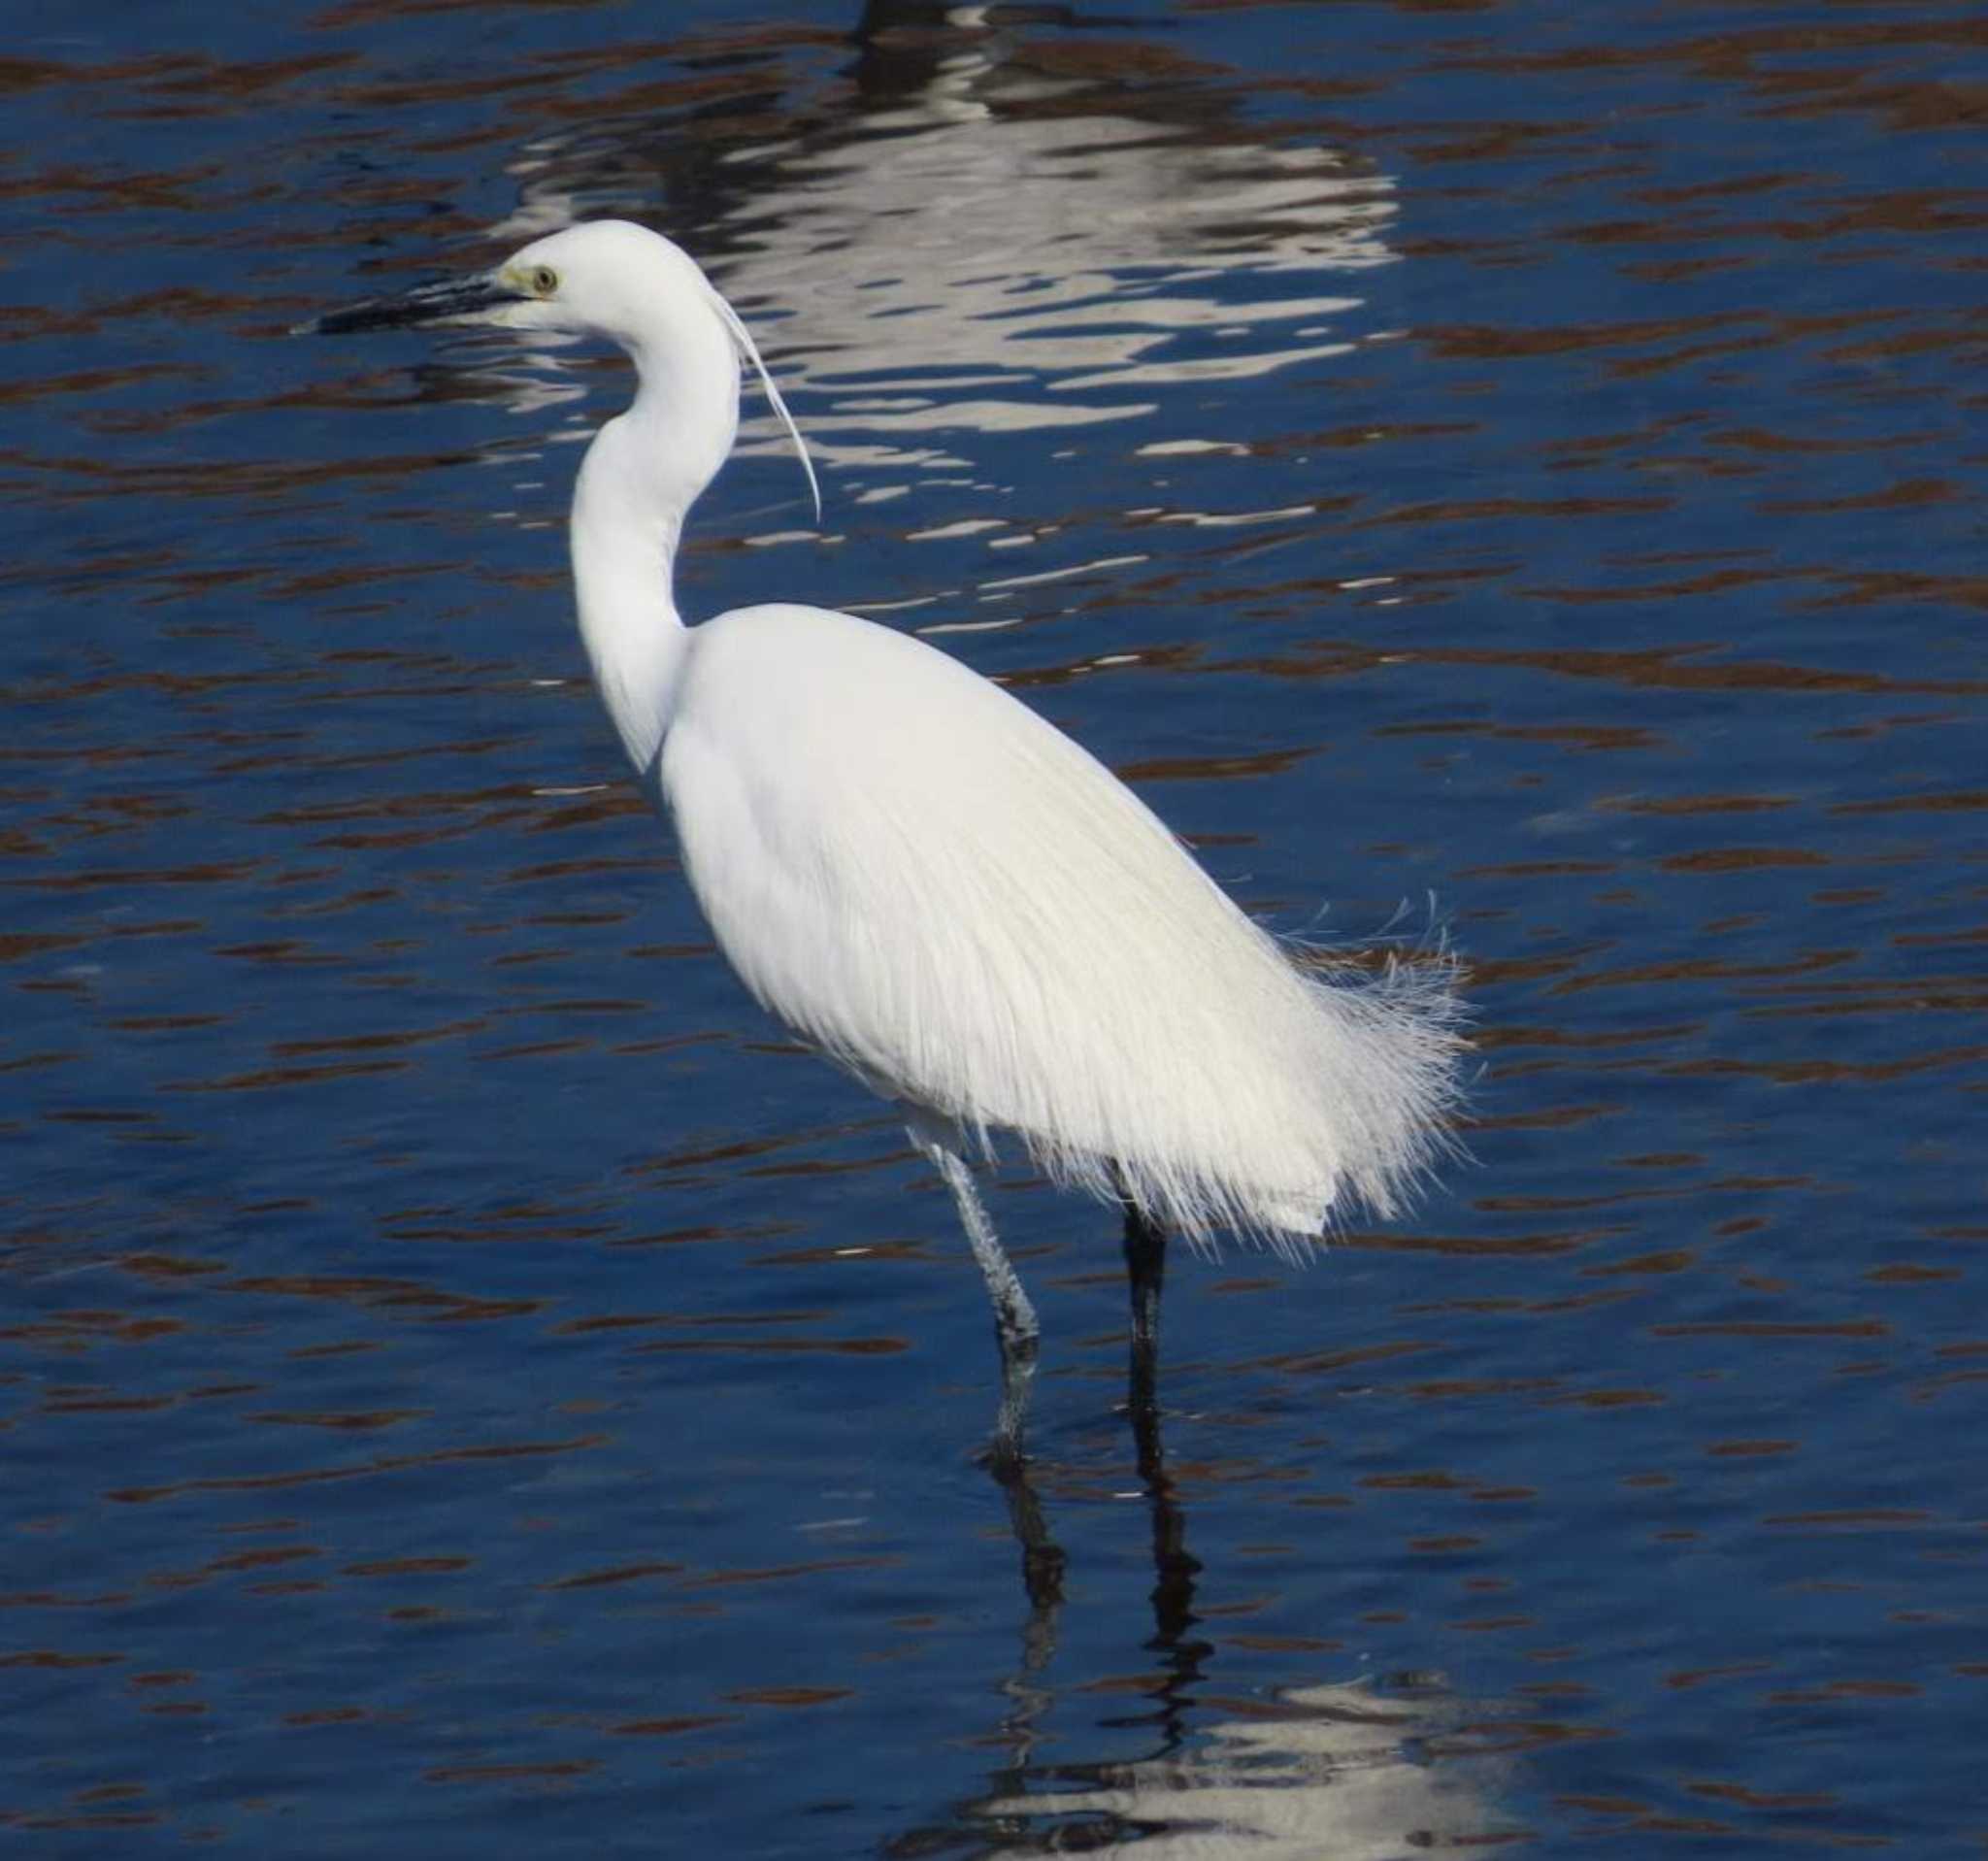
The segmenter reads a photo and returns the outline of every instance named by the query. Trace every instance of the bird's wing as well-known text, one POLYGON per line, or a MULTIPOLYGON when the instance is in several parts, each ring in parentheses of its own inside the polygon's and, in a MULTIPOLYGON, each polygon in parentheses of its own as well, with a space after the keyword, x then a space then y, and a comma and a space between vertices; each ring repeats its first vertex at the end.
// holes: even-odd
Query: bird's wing
POLYGON ((1352 1147, 1368 1145, 1357 1071, 1371 1060, 1362 991, 1323 989, 1235 907, 1143 803, 1084 750, 1009 694, 920 641, 848 616, 794 607, 743 610, 700 627, 659 771, 694 891, 724 952, 754 996, 789 1028, 878 1088, 977 1130, 1013 1127, 1057 1174, 1109 1194, 1116 1172, 1146 1191, 1152 1207, 1195 1234, 1216 1221, 1276 1231, 1319 1226, 1352 1147))

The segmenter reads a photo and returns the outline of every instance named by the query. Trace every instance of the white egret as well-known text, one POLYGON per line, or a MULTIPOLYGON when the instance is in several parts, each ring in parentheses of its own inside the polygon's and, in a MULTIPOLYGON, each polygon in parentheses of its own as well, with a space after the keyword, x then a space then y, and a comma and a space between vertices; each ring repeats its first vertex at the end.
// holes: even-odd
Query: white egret
POLYGON ((596 434, 579 473, 570 531, 580 630, 600 695, 641 785, 675 823, 685 875, 719 947, 752 996, 793 1034, 904 1110, 911 1137, 947 1183, 992 1298, 1004 1370, 996 1463, 1016 1468, 1038 1320, 977 1192, 972 1162, 1009 1130, 1054 1179, 1123 1206, 1133 1288, 1135 1404, 1148 1407, 1165 1231, 1204 1244, 1226 1228, 1294 1256, 1354 1208, 1390 1217, 1446 1146, 1461 1046, 1450 964, 1387 962, 1375 974, 1305 959, 1249 920, 1136 795, 1088 753, 1011 694, 921 640, 843 613, 788 604, 746 607, 686 628, 672 591, 683 517, 733 449, 743 359, 756 369, 820 499, 805 446, 744 323, 683 250, 646 227, 605 219, 538 239, 492 272, 328 314, 311 326, 327 333, 424 324, 485 324, 603 336, 629 352, 639 377, 634 403, 596 434))

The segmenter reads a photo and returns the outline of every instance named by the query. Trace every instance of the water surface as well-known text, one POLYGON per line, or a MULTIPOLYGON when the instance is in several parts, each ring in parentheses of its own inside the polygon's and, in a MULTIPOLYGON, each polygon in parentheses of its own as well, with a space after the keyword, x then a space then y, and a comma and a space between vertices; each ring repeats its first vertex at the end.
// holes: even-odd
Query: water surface
POLYGON ((1976 1852, 1988 1641, 1982 1246, 1984 648, 1979 19, 1960 5, 944 7, 703 4, 31 11, 8 38, 0 378, 11 568, 0 675, 0 1665, 9 1686, 0 1823, 50 1853, 97 1856, 201 1842, 252 1854, 1209 1854, 1976 1852), (806 597, 918 631, 1020 692, 1133 781, 1254 912, 1309 937, 1449 934, 1477 1010, 1471 1151, 1407 1223, 1351 1233, 1307 1271, 1239 1252, 1172 1269, 1162 1392, 1171 1489, 1145 1493, 1124 1418, 1124 1296, 1112 1217, 1011 1170, 993 1204, 1046 1325, 1029 1492, 1006 1496, 976 1464, 995 1383, 984 1300, 947 1206, 885 1111, 771 1030, 721 967, 583 680, 559 528, 580 442, 628 391, 615 360, 480 338, 292 342, 295 320, 602 212, 640 216, 684 241, 750 317, 825 470, 824 525, 756 399, 739 457, 693 519, 685 610, 806 597))

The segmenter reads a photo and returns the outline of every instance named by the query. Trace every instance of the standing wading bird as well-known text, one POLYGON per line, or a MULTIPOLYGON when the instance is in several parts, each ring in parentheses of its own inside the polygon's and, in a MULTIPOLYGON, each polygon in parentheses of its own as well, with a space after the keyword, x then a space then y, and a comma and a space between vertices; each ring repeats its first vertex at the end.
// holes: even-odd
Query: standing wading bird
POLYGON ((739 609, 686 629, 673 599, 673 569, 685 515, 733 449, 743 359, 756 370, 820 500, 806 447, 744 323, 690 258, 668 239, 629 222, 604 219, 540 239, 489 273, 336 311, 304 327, 327 333, 438 324, 577 332, 618 343, 638 371, 634 403, 596 434, 579 473, 570 528, 580 631, 601 698, 643 788, 675 822, 684 872, 719 947, 752 996, 793 1034, 904 1111, 911 1138, 947 1182, 992 1299, 1004 1375, 993 1459, 1016 1473, 1039 1323, 977 1192, 971 1162, 1005 1128, 1057 1180, 1123 1207, 1132 1295, 1134 1408, 1149 1420, 1165 1231, 1204 1244, 1227 1228, 1296 1258, 1352 1207, 1390 1217, 1447 1145, 1461 1046, 1450 961, 1386 962, 1376 974, 1301 960, 1232 903, 1149 809, 1091 755, 1009 693, 921 640, 843 613, 786 603, 739 609))

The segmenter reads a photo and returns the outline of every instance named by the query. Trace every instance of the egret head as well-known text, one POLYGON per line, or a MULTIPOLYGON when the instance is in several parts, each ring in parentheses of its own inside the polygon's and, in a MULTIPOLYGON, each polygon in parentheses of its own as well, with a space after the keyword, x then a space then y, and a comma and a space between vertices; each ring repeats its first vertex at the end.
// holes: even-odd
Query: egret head
POLYGON ((537 240, 489 271, 414 287, 398 295, 366 300, 326 314, 303 328, 324 334, 442 325, 537 329, 601 336, 632 349, 666 333, 683 316, 710 317, 716 292, 688 255, 665 237, 629 221, 606 220, 576 225, 537 240))
POLYGON ((716 318, 728 325, 737 320, 695 262, 670 240, 643 226, 625 220, 604 220, 572 226, 533 242, 486 276, 495 300, 486 320, 503 327, 561 331, 606 338, 634 352, 668 339, 679 325, 716 318))
POLYGON ((690 257, 664 236, 630 221, 612 219, 577 224, 535 241, 488 272, 416 287, 397 296, 372 299, 328 313, 299 330, 326 334, 429 326, 476 326, 568 333, 604 338, 629 351, 646 374, 700 365, 712 349, 751 363, 803 461, 819 518, 820 493, 807 448, 745 323, 690 257))

